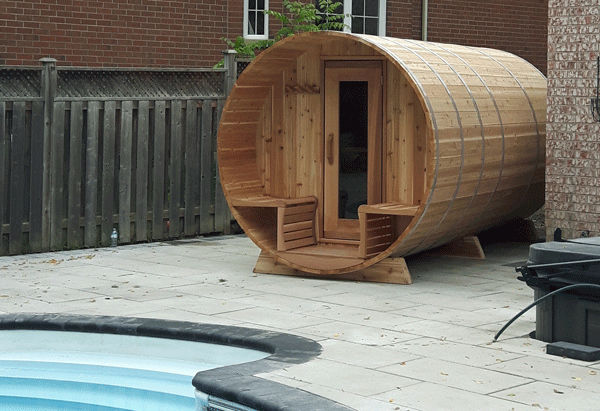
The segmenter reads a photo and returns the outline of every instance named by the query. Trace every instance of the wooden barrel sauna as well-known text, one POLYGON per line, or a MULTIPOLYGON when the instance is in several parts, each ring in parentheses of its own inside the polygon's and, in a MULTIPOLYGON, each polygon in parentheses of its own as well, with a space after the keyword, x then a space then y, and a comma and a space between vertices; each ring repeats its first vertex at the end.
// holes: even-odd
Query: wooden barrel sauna
POLYGON ((498 50, 335 32, 302 33, 281 41, 259 55, 241 74, 224 107, 218 132, 218 158, 220 177, 225 196, 237 221, 249 237, 268 255, 292 268, 314 274, 340 274, 361 270, 389 256, 400 257, 423 251, 488 228, 510 218, 529 216, 544 203, 546 79, 534 66, 512 54, 498 50))

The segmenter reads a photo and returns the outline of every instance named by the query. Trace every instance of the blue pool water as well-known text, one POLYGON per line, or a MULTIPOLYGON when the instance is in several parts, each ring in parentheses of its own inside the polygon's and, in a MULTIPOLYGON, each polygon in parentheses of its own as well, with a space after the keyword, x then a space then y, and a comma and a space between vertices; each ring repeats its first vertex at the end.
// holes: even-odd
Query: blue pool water
POLYGON ((108 411, 116 410, 171 411, 195 410, 194 389, 190 381, 197 372, 223 366, 258 360, 267 357, 267 353, 241 348, 197 342, 126 335, 49 331, 19 330, 0 331, 0 410, 63 410, 108 411))

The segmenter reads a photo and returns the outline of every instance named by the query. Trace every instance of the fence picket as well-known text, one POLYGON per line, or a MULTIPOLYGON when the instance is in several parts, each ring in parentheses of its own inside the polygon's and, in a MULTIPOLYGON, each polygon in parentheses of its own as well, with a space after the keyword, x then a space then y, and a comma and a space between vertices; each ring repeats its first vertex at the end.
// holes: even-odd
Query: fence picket
POLYGON ((9 152, 10 136, 7 132, 6 117, 6 103, 0 100, 0 255, 8 253, 8 247, 5 243, 3 234, 4 232, 5 212, 8 208, 9 195, 7 194, 9 172, 8 174, 9 152))
MULTIPOLYGON (((41 100, 32 102, 31 133, 31 157, 30 162, 31 166, 30 183, 29 240, 29 250, 32 252, 41 252, 43 248, 42 226, 43 222, 43 182, 44 168, 43 163, 45 147, 44 146, 44 104, 41 100)), ((2 177, 0 172, 0 187, 2 177)))
POLYGON ((121 121, 120 144, 119 167, 119 227, 119 242, 128 244, 131 240, 131 208, 132 174, 132 151, 133 129, 133 101, 123 101, 121 105, 121 121))
POLYGON ((213 155, 212 143, 213 125, 212 101, 205 99, 202 103, 202 122, 200 148, 201 169, 200 178, 200 231, 203 233, 209 233, 214 231, 214 223, 211 214, 211 205, 212 201, 211 190, 212 169, 213 165, 212 159, 213 155))
POLYGON ((100 109, 101 103, 97 101, 88 102, 87 115, 86 163, 85 178, 85 199, 84 222, 84 243, 86 247, 93 247, 98 245, 98 240, 96 218, 98 214, 98 164, 100 113, 100 109))
POLYGON ((165 101, 156 101, 154 112, 154 153, 153 176, 153 185, 152 198, 153 202, 152 215, 152 240, 163 240, 164 232, 163 226, 164 222, 163 214, 164 210, 165 180, 165 156, 166 140, 165 135, 166 105, 165 101))
POLYGON ((175 238, 179 236, 180 232, 180 216, 181 179, 181 163, 183 133, 182 116, 182 100, 177 100, 171 102, 171 122, 170 120, 171 131, 170 135, 171 139, 169 171, 169 230, 168 234, 170 238, 175 238))
POLYGON ((83 144, 82 140, 83 130, 83 102, 72 102, 70 110, 70 134, 69 157, 68 182, 67 248, 80 248, 83 244, 83 237, 80 225, 81 210, 82 158, 82 152, 83 144))
POLYGON ((144 241, 148 240, 148 236, 147 232, 148 226, 148 172, 149 128, 149 101, 140 101, 138 105, 138 120, 137 143, 137 165, 135 174, 136 176, 136 193, 135 197, 136 209, 136 241, 144 241))
POLYGON ((24 218, 24 212, 23 208, 25 196, 25 170, 24 166, 26 161, 25 156, 25 143, 28 139, 26 127, 26 103, 22 101, 13 103, 13 123, 11 139, 10 190, 10 229, 9 254, 18 254, 24 252, 22 238, 22 226, 24 218))
POLYGON ((50 151, 50 206, 49 210, 50 230, 50 250, 59 250, 63 248, 63 220, 66 210, 64 198, 64 170, 65 166, 64 161, 65 122, 66 102, 55 102, 53 110, 52 135, 50 151))
MULTIPOLYGON (((215 224, 215 232, 222 232, 225 234, 229 234, 231 229, 231 214, 225 197, 221 188, 220 175, 218 167, 216 166, 215 187, 216 185, 215 194, 215 214, 214 218, 215 224)), ((224 100, 219 100, 217 107, 217 123, 220 123, 220 115, 222 112, 224 104, 224 100)), ((217 165, 216 153, 213 154, 215 165, 217 165)), ((214 147, 216 147, 216 142, 214 142, 214 147)))
POLYGON ((195 209, 199 202, 199 179, 200 175, 199 170, 198 151, 198 132, 197 127, 198 105, 197 100, 187 100, 186 105, 185 150, 184 158, 185 164, 185 174, 184 223, 185 225, 184 232, 187 237, 198 233, 198 226, 196 223, 196 216, 195 209))
POLYGON ((101 243, 104 247, 110 245, 111 241, 110 237, 113 229, 115 205, 115 160, 116 152, 115 148, 116 134, 116 101, 106 101, 104 105, 103 127, 102 140, 102 183, 101 206, 102 213, 101 224, 101 243))

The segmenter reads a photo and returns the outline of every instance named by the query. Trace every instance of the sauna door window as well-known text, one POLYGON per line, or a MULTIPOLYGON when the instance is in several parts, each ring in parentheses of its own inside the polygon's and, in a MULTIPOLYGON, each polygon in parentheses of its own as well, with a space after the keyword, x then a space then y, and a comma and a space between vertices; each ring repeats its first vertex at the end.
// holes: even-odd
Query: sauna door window
POLYGON ((381 166, 382 70, 380 62, 350 62, 332 61, 325 64, 325 105, 324 178, 323 211, 324 215, 323 228, 324 238, 351 240, 359 240, 358 207, 363 204, 381 203, 381 166))

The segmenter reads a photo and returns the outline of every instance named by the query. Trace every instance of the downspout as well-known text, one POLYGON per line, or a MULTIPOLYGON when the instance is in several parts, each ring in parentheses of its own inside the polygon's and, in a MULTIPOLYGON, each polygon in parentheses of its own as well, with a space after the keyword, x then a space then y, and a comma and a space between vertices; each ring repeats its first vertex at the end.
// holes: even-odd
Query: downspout
POLYGON ((422 0, 422 27, 421 40, 426 41, 427 41, 428 18, 428 0, 422 0))

